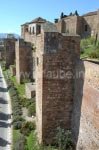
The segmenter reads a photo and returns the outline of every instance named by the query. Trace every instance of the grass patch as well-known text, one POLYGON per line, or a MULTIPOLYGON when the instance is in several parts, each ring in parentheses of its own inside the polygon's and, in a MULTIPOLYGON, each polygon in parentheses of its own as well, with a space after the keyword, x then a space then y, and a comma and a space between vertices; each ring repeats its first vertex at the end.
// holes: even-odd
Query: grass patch
POLYGON ((22 99, 25 94, 25 85, 23 84, 18 84, 16 78, 14 76, 9 78, 11 79, 9 80, 13 81, 15 87, 18 91, 20 99, 21 97, 22 99))
POLYGON ((29 150, 35 150, 35 147, 37 146, 33 146, 37 143, 35 143, 36 139, 34 131, 33 130, 27 138, 27 146, 29 150))
POLYGON ((91 52, 95 49, 94 45, 89 45, 80 56, 81 58, 86 57, 88 57, 91 52))
POLYGON ((39 145, 37 142, 36 132, 34 131, 33 130, 27 138, 27 149, 30 150, 55 150, 55 148, 51 146, 49 146, 39 145))
POLYGON ((13 146, 14 144, 16 139, 21 135, 20 130, 14 130, 13 128, 13 146))
POLYGON ((96 41, 95 37, 89 37, 91 38, 83 39, 81 40, 80 45, 80 57, 82 58, 86 57, 92 59, 97 59, 98 61, 99 57, 99 41, 96 42, 95 39, 96 41))

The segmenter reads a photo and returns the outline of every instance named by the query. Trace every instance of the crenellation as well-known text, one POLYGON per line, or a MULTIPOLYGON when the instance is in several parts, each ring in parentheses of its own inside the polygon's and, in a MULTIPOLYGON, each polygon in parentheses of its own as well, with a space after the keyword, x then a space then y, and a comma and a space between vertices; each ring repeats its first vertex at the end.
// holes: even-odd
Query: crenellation
POLYGON ((8 38, 4 39, 4 59, 6 63, 6 67, 9 68, 9 66, 14 64, 15 62, 15 45, 16 39, 14 38, 8 38))

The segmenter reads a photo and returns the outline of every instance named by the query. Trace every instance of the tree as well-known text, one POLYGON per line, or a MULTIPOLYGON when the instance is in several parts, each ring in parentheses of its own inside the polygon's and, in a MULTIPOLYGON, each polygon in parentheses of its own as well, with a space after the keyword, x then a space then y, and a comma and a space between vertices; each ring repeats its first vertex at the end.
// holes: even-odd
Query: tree
POLYGON ((61 20, 64 16, 64 13, 62 11, 60 18, 61 20))
POLYGON ((99 34, 96 34, 95 41, 95 46, 96 46, 98 35, 99 34))
POLYGON ((70 16, 72 16, 73 15, 71 11, 70 16))
POLYGON ((76 16, 80 16, 79 15, 77 11, 76 9, 75 14, 76 16))

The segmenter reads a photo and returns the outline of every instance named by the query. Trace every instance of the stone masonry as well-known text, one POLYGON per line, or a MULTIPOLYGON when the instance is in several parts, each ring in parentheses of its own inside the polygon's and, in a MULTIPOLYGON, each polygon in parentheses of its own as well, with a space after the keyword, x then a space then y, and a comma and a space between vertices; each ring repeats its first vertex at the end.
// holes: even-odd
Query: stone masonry
POLYGON ((9 66, 14 64, 15 62, 15 45, 16 39, 14 38, 6 38, 8 39, 4 39, 4 52, 5 50, 4 55, 4 57, 6 64, 7 69, 9 66))
POLYGON ((45 23, 45 24, 41 26, 41 34, 38 35, 36 41, 37 39, 36 52, 36 110, 37 124, 37 128, 39 140, 40 143, 52 144, 56 135, 55 132, 56 132, 56 128, 60 126, 62 128, 67 129, 71 129, 71 119, 72 115, 73 99, 73 86, 74 88, 73 80, 73 76, 75 65, 75 59, 79 58, 79 52, 80 38, 79 36, 75 36, 63 35, 57 32, 57 31, 54 25, 50 23, 45 23))
MULTIPOLYGON (((75 15, 68 16, 58 20, 56 24, 55 22, 55 24, 59 32, 62 33, 78 34, 83 38, 91 37, 92 36, 97 36, 95 35, 99 33, 99 9, 98 11, 92 12, 86 14, 81 16, 75 15)), ((98 36, 99 38, 99 35, 98 36)))
POLYGON ((75 85, 74 100, 72 124, 72 128, 74 135, 76 143, 76 150, 98 150, 99 148, 99 65, 91 63, 86 61, 80 61, 82 60, 76 62, 76 72, 75 85))
MULTIPOLYGON (((99 23, 97 18, 99 18, 99 9, 97 12, 93 12, 80 16, 75 15, 66 17, 60 20, 55 24, 49 22, 39 17, 29 23, 24 24, 21 26, 23 42, 25 41, 29 42, 33 44, 33 54, 31 55, 33 58, 33 72, 36 83, 36 118, 38 137, 40 143, 51 144, 55 142, 54 140, 56 135, 55 133, 57 126, 66 129, 64 130, 70 129, 72 130, 74 142, 77 150, 91 150, 95 149, 95 150, 99 149, 98 140, 98 126, 99 128, 98 121, 98 104, 99 98, 98 100, 99 94, 98 89, 99 87, 98 82, 98 78, 94 73, 98 70, 94 70, 90 77, 86 76, 86 71, 87 67, 90 68, 95 68, 86 62, 80 61, 79 56, 80 58, 80 36, 85 37, 96 36, 97 33, 99 33, 99 23), (94 26, 92 21, 94 20, 94 26)), ((18 58, 22 53, 18 54, 19 50, 17 52, 17 61, 21 62, 19 58, 18 58)), ((19 70, 18 66, 23 65, 21 63, 17 65, 18 70, 19 70)), ((28 60, 24 56, 24 62, 28 60)), ((24 49, 26 48, 26 44, 23 48, 24 49)))
POLYGON ((31 98, 35 97, 35 87, 36 89, 35 83, 34 85, 31 81, 31 83, 26 83, 25 86, 25 95, 27 99, 31 99, 31 98))
POLYGON ((25 78, 32 78, 32 67, 33 69, 32 64, 33 64, 32 61, 32 54, 31 43, 27 42, 26 43, 23 39, 19 39, 16 43, 16 76, 18 83, 22 83, 22 80, 25 78))

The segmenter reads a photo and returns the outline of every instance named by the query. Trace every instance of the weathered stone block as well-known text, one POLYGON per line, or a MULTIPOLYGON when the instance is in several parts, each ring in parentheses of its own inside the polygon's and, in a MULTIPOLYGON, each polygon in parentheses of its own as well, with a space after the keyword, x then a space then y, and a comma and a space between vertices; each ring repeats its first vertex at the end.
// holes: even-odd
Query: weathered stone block
POLYGON ((13 65, 11 65, 10 68, 11 76, 15 76, 16 74, 16 67, 13 65))
POLYGON ((26 83, 25 86, 25 92, 26 98, 30 99, 31 98, 35 96, 35 89, 36 91, 35 87, 36 89, 35 84, 31 83, 26 83))

